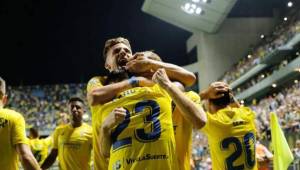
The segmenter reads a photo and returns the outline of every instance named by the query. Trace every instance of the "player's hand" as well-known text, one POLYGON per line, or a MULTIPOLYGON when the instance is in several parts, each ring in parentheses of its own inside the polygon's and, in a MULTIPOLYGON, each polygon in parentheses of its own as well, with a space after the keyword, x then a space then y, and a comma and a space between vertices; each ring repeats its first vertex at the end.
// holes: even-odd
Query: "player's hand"
POLYGON ((158 69, 154 74, 152 78, 153 81, 158 84, 163 88, 165 89, 169 87, 172 83, 169 79, 165 70, 166 69, 158 69))
POLYGON ((209 87, 200 93, 201 98, 206 99, 216 99, 222 97, 223 97, 225 92, 231 92, 231 90, 228 84, 224 82, 215 82, 211 83, 209 87))
POLYGON ((136 73, 151 72, 153 60, 149 58, 150 52, 137 52, 139 53, 135 53, 132 58, 130 58, 125 67, 125 69, 132 73, 136 73))
POLYGON ((151 87, 155 85, 155 83, 151 80, 147 78, 143 77, 136 77, 137 81, 138 80, 140 88, 141 87, 151 87))
POLYGON ((257 161, 260 162, 264 162, 265 161, 264 157, 260 156, 257 156, 257 161))
POLYGON ((114 109, 108 116, 105 120, 103 124, 104 127, 105 125, 105 128, 111 129, 122 122, 123 121, 125 120, 126 112, 126 110, 125 109, 121 107, 118 107, 114 109))

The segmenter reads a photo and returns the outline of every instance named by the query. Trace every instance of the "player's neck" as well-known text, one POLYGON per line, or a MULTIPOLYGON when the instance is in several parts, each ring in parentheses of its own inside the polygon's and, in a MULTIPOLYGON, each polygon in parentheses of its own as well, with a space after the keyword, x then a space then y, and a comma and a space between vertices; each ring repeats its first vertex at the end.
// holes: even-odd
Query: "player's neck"
POLYGON ((73 128, 80 127, 82 124, 81 120, 80 122, 74 122, 73 120, 71 124, 73 128))
POLYGON ((214 106, 210 108, 210 113, 214 114, 215 113, 222 109, 223 109, 228 106, 218 106, 214 105, 214 106))

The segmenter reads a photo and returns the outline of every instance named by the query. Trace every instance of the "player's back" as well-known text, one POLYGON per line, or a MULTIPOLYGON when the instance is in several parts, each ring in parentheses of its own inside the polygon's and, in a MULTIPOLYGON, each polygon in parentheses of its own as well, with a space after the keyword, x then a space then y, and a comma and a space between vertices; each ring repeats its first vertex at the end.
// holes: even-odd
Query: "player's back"
POLYGON ((46 158, 48 154, 48 149, 50 146, 52 142, 51 143, 52 138, 50 137, 43 139, 37 139, 39 138, 34 139, 30 139, 29 142, 30 147, 33 154, 37 161, 38 161, 39 165, 43 165, 42 164, 46 158))
POLYGON ((25 126, 18 126, 20 125, 24 125, 24 119, 21 114, 9 109, 0 109, 0 152, 1 154, 5 154, 5 156, 1 156, 0 163, 1 170, 2 169, 9 170, 13 170, 18 169, 18 156, 14 145, 20 143, 26 143, 25 136, 25 126), (19 131, 24 131, 23 135, 19 135, 19 131))
POLYGON ((211 157, 212 159, 213 169, 236 170, 250 170, 257 169, 256 161, 255 156, 255 135, 256 133, 254 120, 255 114, 249 108, 245 107, 235 108, 228 107, 221 110, 214 114, 207 113, 207 122, 202 131, 207 135, 209 144, 211 157))
POLYGON ((101 110, 103 121, 111 111, 117 107, 124 107, 127 111, 126 119, 114 129, 111 136, 112 138, 112 145, 110 157, 109 169, 163 169, 165 170, 177 168, 177 160, 175 154, 175 142, 174 138, 171 114, 171 98, 157 85, 151 88, 145 87, 138 87, 125 91, 118 96, 118 98, 104 105, 101 110))

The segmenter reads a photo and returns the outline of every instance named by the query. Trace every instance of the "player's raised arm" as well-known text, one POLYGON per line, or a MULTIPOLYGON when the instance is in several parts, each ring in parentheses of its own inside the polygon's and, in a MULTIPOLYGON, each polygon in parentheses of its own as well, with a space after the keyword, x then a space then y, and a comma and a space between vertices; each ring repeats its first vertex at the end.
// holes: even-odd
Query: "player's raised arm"
POLYGON ((199 94, 202 100, 203 99, 216 99, 222 97, 223 97, 224 93, 229 91, 230 90, 229 85, 223 82, 214 82, 212 83, 211 83, 207 89, 202 90, 199 94))
POLYGON ((157 83, 168 92, 172 99, 181 111, 183 115, 183 117, 192 123, 195 128, 201 128, 205 125, 206 121, 206 115, 202 107, 198 107, 194 102, 184 95, 184 93, 171 82, 168 77, 164 69, 158 69, 154 75, 153 76, 153 81, 157 83))
POLYGON ((120 123, 125 120, 126 114, 126 110, 123 108, 117 108, 113 110, 104 121, 101 127, 100 143, 100 152, 103 157, 108 158, 110 154, 110 150, 112 143, 111 134, 113 126, 114 127, 120 123))
POLYGON ((132 77, 132 78, 118 82, 106 85, 101 87, 95 88, 89 92, 87 94, 87 99, 90 105, 104 104, 105 103, 110 101, 119 93, 128 89, 139 86, 152 86, 153 84, 153 82, 143 77, 132 77))
POLYGON ((176 65, 160 61, 155 58, 160 58, 158 55, 153 52, 149 51, 147 51, 147 52, 135 54, 133 58, 126 64, 126 69, 134 73, 141 73, 146 72, 150 70, 156 71, 160 68, 164 68, 169 78, 173 81, 178 81, 182 83, 186 86, 190 86, 194 84, 196 80, 196 76, 191 72, 183 68, 176 65))

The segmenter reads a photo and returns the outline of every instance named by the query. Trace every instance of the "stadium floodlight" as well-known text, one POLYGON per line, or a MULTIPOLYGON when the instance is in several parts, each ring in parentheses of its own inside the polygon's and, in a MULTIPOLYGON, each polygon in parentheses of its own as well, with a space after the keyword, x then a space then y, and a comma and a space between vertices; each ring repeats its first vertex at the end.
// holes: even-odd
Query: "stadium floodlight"
POLYGON ((294 83, 297 84, 299 82, 296 78, 296 80, 294 80, 294 83))
POLYGON ((247 59, 251 59, 252 57, 252 55, 250 53, 247 57, 249 58, 247 59))
POLYGON ((192 0, 192 2, 197 3, 201 2, 199 1, 201 0, 192 0))
POLYGON ((185 12, 192 15, 194 14, 199 15, 203 13, 203 11, 201 7, 196 5, 197 4, 187 2, 186 4, 185 2, 185 4, 181 6, 181 9, 185 12))
POLYGON ((265 75, 263 74, 262 73, 261 78, 265 78, 265 75))
POLYGON ((277 84, 273 83, 272 86, 274 88, 278 87, 277 86, 277 84))
POLYGON ((265 37, 263 34, 259 37, 262 39, 265 37))
POLYGON ((201 14, 202 10, 203 9, 199 7, 197 8, 196 9, 196 13, 197 15, 201 14))
POLYGON ((289 1, 287 4, 288 7, 292 7, 293 6, 293 2, 289 1))
POLYGON ((289 19, 286 17, 285 16, 283 20, 286 21, 289 19))

